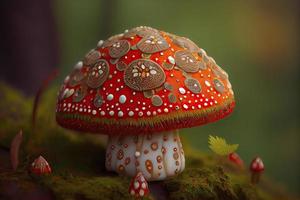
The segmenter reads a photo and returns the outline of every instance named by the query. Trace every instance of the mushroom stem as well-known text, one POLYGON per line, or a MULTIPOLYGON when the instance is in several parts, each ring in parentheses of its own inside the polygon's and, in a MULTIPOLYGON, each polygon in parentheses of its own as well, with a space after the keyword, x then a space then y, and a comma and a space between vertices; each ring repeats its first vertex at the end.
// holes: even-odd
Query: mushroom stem
POLYGON ((251 183, 254 184, 258 184, 260 180, 261 172, 252 172, 251 177, 251 183))
POLYGON ((106 169, 109 171, 115 171, 120 174, 131 176, 135 176, 137 172, 142 172, 142 173, 148 181, 163 180, 168 177, 178 174, 184 170, 185 166, 185 160, 184 153, 179 135, 178 130, 174 130, 174 131, 155 133, 150 134, 109 136, 109 139, 106 152, 106 169))

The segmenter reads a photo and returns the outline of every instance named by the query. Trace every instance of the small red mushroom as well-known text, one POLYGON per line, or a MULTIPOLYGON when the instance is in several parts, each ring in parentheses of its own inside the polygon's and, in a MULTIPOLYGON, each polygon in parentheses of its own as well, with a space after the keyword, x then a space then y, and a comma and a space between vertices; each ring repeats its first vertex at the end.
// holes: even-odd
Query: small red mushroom
POLYGON ((228 156, 228 159, 232 162, 236 164, 240 167, 242 168, 244 167, 244 163, 242 159, 240 157, 236 152, 232 152, 234 153, 230 153, 228 156))
POLYGON ((148 195, 149 193, 149 191, 148 184, 145 178, 141 172, 138 172, 134 178, 131 181, 129 189, 129 193, 133 196, 137 197, 135 198, 140 198, 148 195))
POLYGON ((52 171, 50 166, 46 160, 41 156, 38 157, 38 158, 34 160, 35 161, 31 164, 30 171, 32 173, 38 175, 50 174, 52 171))
POLYGON ((250 166, 250 170, 252 174, 251 179, 251 183, 253 184, 257 184, 259 181, 261 174, 264 170, 264 165, 262 159, 259 157, 257 157, 253 159, 250 166))

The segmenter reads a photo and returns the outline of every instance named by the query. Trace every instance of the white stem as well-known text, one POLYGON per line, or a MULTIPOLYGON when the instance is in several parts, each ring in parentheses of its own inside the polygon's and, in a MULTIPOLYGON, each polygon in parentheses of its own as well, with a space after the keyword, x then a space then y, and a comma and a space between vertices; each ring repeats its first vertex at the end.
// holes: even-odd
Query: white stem
POLYGON ((106 169, 109 171, 115 171, 120 174, 131 176, 135 176, 138 171, 142 172, 144 176, 148 181, 163 180, 171 176, 178 174, 184 170, 185 166, 185 160, 184 153, 178 132, 177 130, 175 131, 165 132, 141 135, 115 136, 110 136, 109 139, 106 152, 106 169))

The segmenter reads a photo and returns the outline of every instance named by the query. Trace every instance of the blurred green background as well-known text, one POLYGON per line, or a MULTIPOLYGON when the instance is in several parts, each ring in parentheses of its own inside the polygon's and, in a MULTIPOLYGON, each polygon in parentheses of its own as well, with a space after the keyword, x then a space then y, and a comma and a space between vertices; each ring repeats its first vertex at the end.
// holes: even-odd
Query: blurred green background
POLYGON ((191 0, 187 1, 171 0, 104 0, 100 1, 66 0, 54 0, 52 4, 58 35, 60 64, 60 81, 70 71, 75 63, 87 52, 97 44, 98 40, 105 39, 110 35, 120 33, 127 29, 141 25, 145 25, 190 38, 214 58, 221 67, 228 72, 235 94, 237 105, 233 114, 227 119, 201 127, 183 130, 182 135, 189 140, 192 146, 203 151, 209 151, 207 143, 208 135, 217 135, 226 138, 228 142, 240 144, 238 152, 247 165, 256 156, 260 156, 265 163, 266 173, 273 179, 285 184, 287 189, 299 194, 300 182, 300 138, 299 93, 300 89, 299 36, 299 2, 291 0, 285 1, 244 1, 240 0, 232 1, 207 1, 191 0))

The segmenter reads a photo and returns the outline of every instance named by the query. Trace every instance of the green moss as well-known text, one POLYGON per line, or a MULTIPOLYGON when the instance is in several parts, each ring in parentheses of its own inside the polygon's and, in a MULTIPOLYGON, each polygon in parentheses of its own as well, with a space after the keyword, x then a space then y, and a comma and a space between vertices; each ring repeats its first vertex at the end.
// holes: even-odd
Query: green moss
POLYGON ((8 134, 9 132, 16 131, 15 134, 25 125, 27 126, 29 122, 30 118, 31 107, 30 100, 26 98, 17 91, 4 84, 0 82, 0 138, 0 144, 4 146, 8 146, 12 138, 13 134, 8 134))
POLYGON ((50 176, 41 181, 45 187, 51 188, 55 195, 59 199, 88 199, 92 200, 101 199, 110 199, 114 200, 125 199, 130 199, 127 186, 128 186, 129 182, 127 179, 123 179, 119 177, 65 177, 57 175, 55 176, 50 176))
POLYGON ((187 169, 179 176, 166 181, 165 182, 165 186, 169 194, 171 199, 237 199, 237 195, 235 193, 228 177, 224 172, 221 167, 217 167, 212 169, 206 168, 193 168, 187 169))

